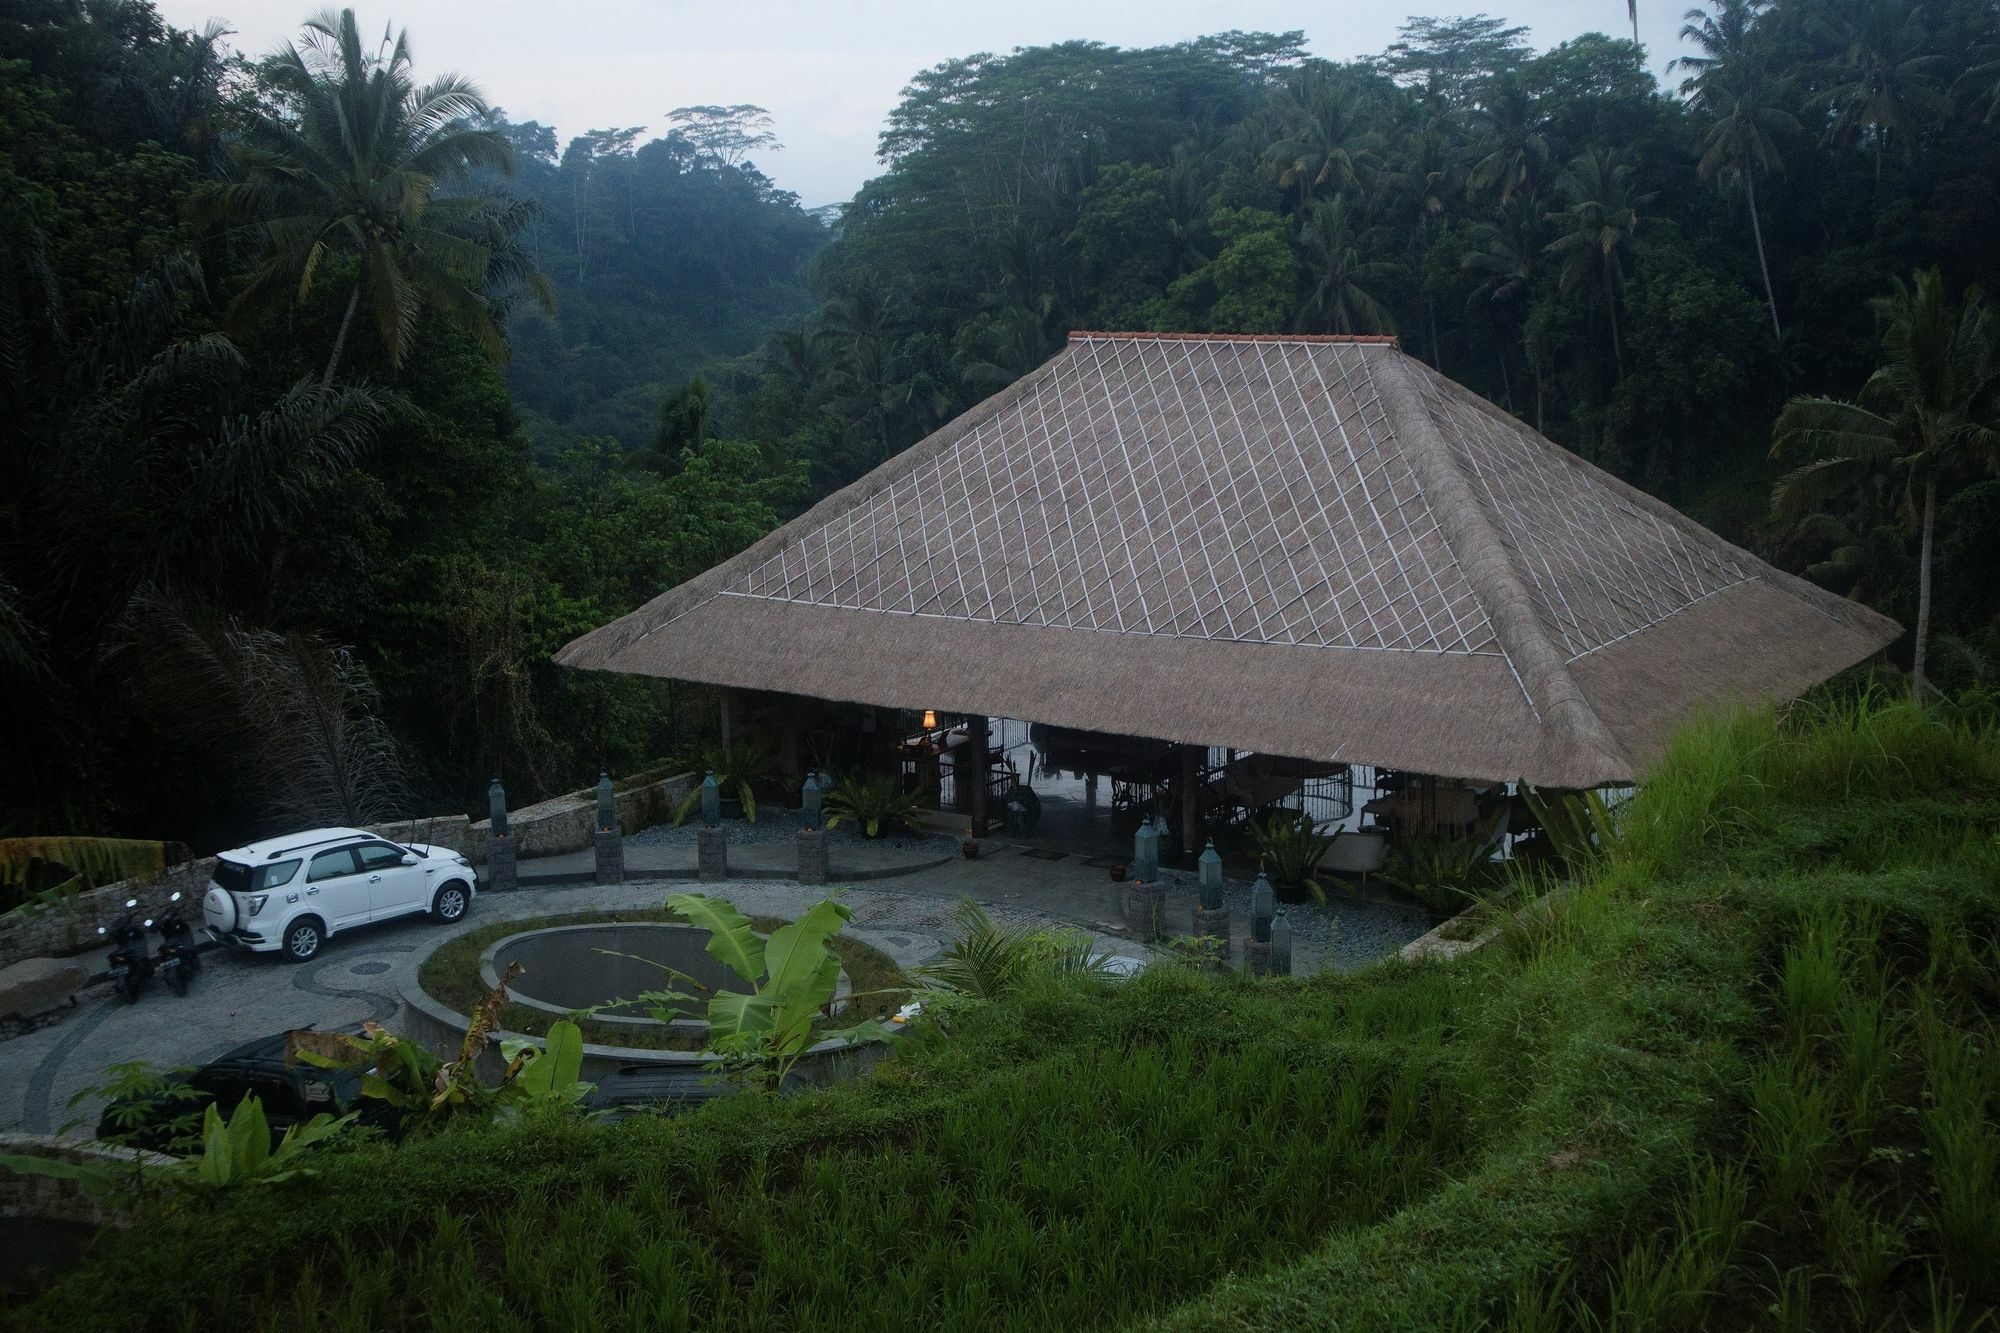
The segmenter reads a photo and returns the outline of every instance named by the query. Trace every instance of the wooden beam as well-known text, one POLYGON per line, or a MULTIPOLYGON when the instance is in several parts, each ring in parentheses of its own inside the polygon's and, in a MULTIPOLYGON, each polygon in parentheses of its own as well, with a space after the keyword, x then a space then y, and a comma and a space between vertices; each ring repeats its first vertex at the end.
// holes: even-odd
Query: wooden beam
POLYGON ((1184 853, 1191 859, 1199 854, 1199 801, 1198 786, 1202 762, 1206 755, 1206 747, 1185 744, 1180 747, 1181 822, 1184 853))
POLYGON ((959 770, 962 778, 969 772, 973 785, 971 789, 971 824, 976 838, 985 836, 988 825, 989 776, 988 771, 988 743, 990 722, 988 718, 976 716, 968 719, 968 761, 959 770))

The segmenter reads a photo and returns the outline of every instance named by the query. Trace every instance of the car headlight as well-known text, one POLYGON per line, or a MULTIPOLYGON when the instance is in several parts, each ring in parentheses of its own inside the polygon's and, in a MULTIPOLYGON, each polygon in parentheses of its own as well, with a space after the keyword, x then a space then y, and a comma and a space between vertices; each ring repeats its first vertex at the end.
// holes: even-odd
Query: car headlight
POLYGON ((453 857, 454 862, 462 867, 470 868, 470 862, 464 855, 458 854, 453 857))
POLYGON ((265 905, 268 895, 262 894, 252 895, 247 900, 249 915, 253 917, 259 914, 265 905))

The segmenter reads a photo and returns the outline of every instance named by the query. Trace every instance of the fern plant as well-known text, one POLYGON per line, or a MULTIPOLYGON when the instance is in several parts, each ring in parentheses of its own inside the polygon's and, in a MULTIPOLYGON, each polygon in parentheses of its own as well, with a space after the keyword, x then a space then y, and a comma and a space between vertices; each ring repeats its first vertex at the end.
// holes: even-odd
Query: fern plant
POLYGON ((869 839, 879 838, 888 825, 899 825, 913 832, 921 831, 916 819, 918 804, 915 796, 902 791, 894 776, 880 774, 868 776, 853 775, 841 780, 825 800, 825 827, 830 830, 844 820, 853 820, 869 839))
MULTIPOLYGON (((773 751, 768 742, 746 736, 724 744, 706 746, 699 755, 699 768, 714 775, 719 788, 734 795, 741 804, 746 820, 755 823, 757 810, 754 788, 756 784, 776 782, 778 775, 773 751)), ((672 822, 678 828, 701 801, 702 782, 697 781, 673 811, 672 822)))
POLYGON ((1025 926, 1001 927, 982 907, 968 899, 961 902, 954 915, 961 932, 936 961, 921 969, 921 975, 935 988, 977 998, 993 998, 1014 993, 1035 975, 1109 977, 1116 976, 1109 954, 1097 950, 1090 937, 1080 932, 1036 930, 1025 926))
POLYGON ((1439 915, 1453 914, 1481 897, 1503 879, 1499 868, 1492 858, 1492 840, 1474 837, 1454 840, 1430 839, 1416 841, 1395 850, 1377 876, 1439 915))
POLYGON ((1293 903, 1312 900, 1323 904, 1327 899, 1319 877, 1319 866, 1339 835, 1321 833, 1315 820, 1303 810, 1276 810, 1261 821, 1254 821, 1248 826, 1278 900, 1293 903))

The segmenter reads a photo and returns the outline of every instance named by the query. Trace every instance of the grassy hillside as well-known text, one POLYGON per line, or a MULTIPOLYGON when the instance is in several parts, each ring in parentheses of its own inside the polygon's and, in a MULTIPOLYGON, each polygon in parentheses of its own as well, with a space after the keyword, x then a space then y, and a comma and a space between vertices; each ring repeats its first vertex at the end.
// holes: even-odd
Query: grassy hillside
POLYGON ((1454 965, 1382 966, 1354 976, 1254 983, 1165 967, 1123 984, 1052 983, 953 1015, 866 1083, 782 1102, 736 1099, 684 1119, 605 1126, 556 1121, 331 1154, 318 1177, 212 1202, 165 1204, 12 1320, 20 1327, 829 1328, 1795 1328, 1974 1328, 1993 1306, 2000 1239, 2000 1162, 1992 1015, 2000 984, 2000 743, 1892 707, 1738 716, 1687 734, 1627 811, 1617 847, 1560 905, 1510 926, 1496 946, 1454 965))

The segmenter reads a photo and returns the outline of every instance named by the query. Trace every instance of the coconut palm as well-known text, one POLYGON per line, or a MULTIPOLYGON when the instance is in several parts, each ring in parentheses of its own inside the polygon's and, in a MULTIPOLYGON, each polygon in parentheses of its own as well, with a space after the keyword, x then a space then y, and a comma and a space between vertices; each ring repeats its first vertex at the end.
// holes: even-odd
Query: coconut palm
POLYGON ((1278 104, 1285 135, 1266 151, 1281 189, 1297 187, 1302 201, 1359 188, 1377 162, 1374 133, 1367 127, 1364 101, 1352 85, 1315 66, 1299 74, 1287 86, 1278 104))
MULTIPOLYGON (((1539 276, 1545 252, 1542 237, 1543 216, 1537 203, 1526 196, 1517 196, 1490 222, 1477 223, 1468 234, 1470 247, 1460 260, 1462 270, 1478 278, 1467 300, 1467 313, 1496 312, 1504 307, 1519 310, 1539 276)), ((1539 355, 1523 329, 1523 345, 1536 382, 1536 429, 1543 429, 1545 358, 1539 355)), ((1512 394, 1505 353, 1501 357, 1502 382, 1509 400, 1512 394)))
POLYGON ((450 74, 420 88, 413 82, 408 34, 386 35, 377 50, 365 49, 352 10, 320 12, 305 23, 303 38, 272 56, 263 69, 276 105, 251 109, 231 154, 239 178, 208 190, 202 208, 214 220, 258 227, 264 254, 230 311, 237 318, 305 297, 332 260, 352 260, 355 280, 321 380, 332 384, 356 316, 365 306, 393 365, 400 366, 426 310, 465 324, 496 357, 505 351, 499 308, 488 293, 496 283, 520 280, 548 306, 548 287, 510 238, 524 217, 519 206, 439 192, 481 167, 511 170, 512 148, 503 134, 479 124, 489 109, 472 83, 450 74))
POLYGON ((1796 117, 1782 105, 1782 88, 1766 81, 1757 69, 1746 60, 1716 69, 1699 80, 1695 101, 1712 118, 1698 140, 1700 176, 1725 186, 1739 180, 1743 185, 1775 339, 1783 338, 1767 261, 1756 194, 1756 181, 1759 174, 1783 175, 1785 167, 1779 140, 1801 131, 1796 117))
POLYGON ((1796 397, 1784 410, 1774 428, 1773 459, 1812 458, 1779 479, 1773 494, 1773 511, 1788 519, 1821 509, 1885 469, 1901 476, 1903 523, 1920 529, 1918 606, 1912 677, 1913 697, 1923 700, 1930 617, 1936 501, 1940 485, 1974 468, 1991 468, 2000 454, 2000 362, 1996 362, 1993 314, 1976 287, 1957 305, 1948 299, 1938 269, 1918 273, 1913 287, 1897 282, 1894 292, 1871 303, 1883 326, 1885 360, 1863 387, 1858 402, 1796 397))
POLYGON ((1769 0, 1713 0, 1711 13, 1699 8, 1687 9, 1679 35, 1681 40, 1699 48, 1701 55, 1680 57, 1668 63, 1670 69, 1687 70, 1690 76, 1681 83, 1680 90, 1684 95, 1694 95, 1711 72, 1735 65, 1748 55, 1756 24, 1768 7, 1769 0))
POLYGON ((1363 286, 1394 274, 1394 265, 1362 261, 1345 202, 1339 198, 1313 208, 1301 224, 1301 244, 1311 289, 1295 320, 1295 328, 1343 333, 1385 333, 1395 331, 1394 315, 1363 286))
POLYGON ((1875 182, 1879 190, 1884 152, 1893 139, 1906 161, 1921 120, 1938 108, 1941 100, 1933 74, 1942 58, 1928 49, 1931 41, 1919 8, 1897 0, 1856 0, 1826 28, 1842 50, 1826 71, 1831 83, 1807 105, 1831 109, 1826 141, 1846 147, 1856 144, 1865 128, 1873 150, 1875 182))
POLYGON ((1609 321, 1614 360, 1622 377, 1622 351, 1617 319, 1618 298, 1623 286, 1626 261, 1636 253, 1638 224, 1649 219, 1640 213, 1657 196, 1633 189, 1633 169, 1610 150, 1591 147, 1575 159, 1556 183, 1568 206, 1550 217, 1559 233, 1546 247, 1546 251, 1563 259, 1560 281, 1565 292, 1598 285, 1603 290, 1609 321))
POLYGON ((1518 192, 1533 193, 1546 172, 1550 155, 1549 144, 1538 128, 1538 114, 1532 95, 1519 75, 1511 72, 1490 79, 1481 96, 1484 133, 1479 157, 1467 177, 1468 197, 1476 199, 1490 197, 1503 206, 1518 192))

